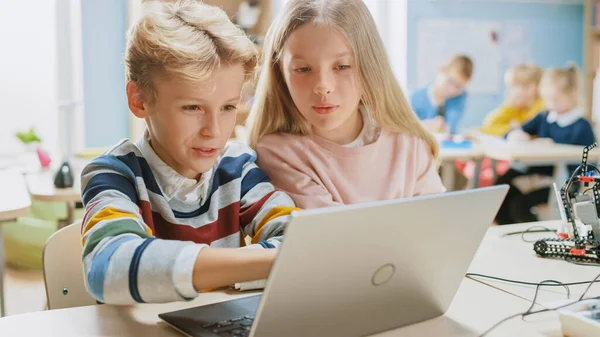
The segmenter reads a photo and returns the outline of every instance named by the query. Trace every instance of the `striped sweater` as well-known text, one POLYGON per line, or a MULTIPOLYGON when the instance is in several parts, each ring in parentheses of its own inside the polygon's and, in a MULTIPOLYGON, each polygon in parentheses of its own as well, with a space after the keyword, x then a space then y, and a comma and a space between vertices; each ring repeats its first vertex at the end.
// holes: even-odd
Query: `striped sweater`
POLYGON ((177 198, 166 198, 162 191, 166 187, 159 185, 151 166, 140 150, 142 143, 135 144, 128 140, 124 140, 103 155, 95 159, 82 171, 82 197, 86 210, 81 229, 83 249, 83 261, 86 286, 91 295, 101 302, 115 304, 128 304, 138 302, 166 302, 193 298, 198 295, 192 284, 193 267, 198 254, 203 247, 244 247, 244 236, 250 235, 253 248, 273 248, 278 246, 290 213, 294 209, 292 200, 283 192, 275 191, 268 177, 255 165, 256 155, 250 148, 238 143, 228 144, 213 168, 208 180, 205 198, 191 202, 177 198))

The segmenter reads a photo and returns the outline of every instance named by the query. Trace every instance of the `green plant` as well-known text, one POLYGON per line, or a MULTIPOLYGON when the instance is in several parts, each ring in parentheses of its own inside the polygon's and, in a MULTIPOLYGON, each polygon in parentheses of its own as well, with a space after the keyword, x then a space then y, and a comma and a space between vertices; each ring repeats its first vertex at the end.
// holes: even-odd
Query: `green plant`
POLYGON ((17 132, 15 136, 25 144, 27 144, 35 142, 41 142, 41 139, 37 136, 33 127, 26 132, 17 132))

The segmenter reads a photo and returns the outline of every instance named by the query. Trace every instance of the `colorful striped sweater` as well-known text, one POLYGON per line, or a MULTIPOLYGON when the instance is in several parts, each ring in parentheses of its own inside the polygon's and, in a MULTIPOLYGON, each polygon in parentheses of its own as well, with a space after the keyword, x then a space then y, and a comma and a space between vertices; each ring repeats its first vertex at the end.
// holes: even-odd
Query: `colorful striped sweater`
POLYGON ((103 155, 95 159, 82 171, 82 197, 86 210, 81 229, 83 249, 83 261, 86 285, 91 295, 101 302, 115 304, 128 304, 138 302, 166 302, 193 298, 198 295, 192 284, 193 267, 198 254, 203 247, 244 247, 244 236, 250 235, 253 248, 273 248, 278 246, 290 213, 294 209, 292 200, 283 192, 275 191, 268 177, 255 165, 256 153, 246 146, 238 143, 229 143, 211 171, 205 198, 192 202, 165 197, 149 163, 140 150, 142 143, 135 144, 128 140, 124 140, 103 155))

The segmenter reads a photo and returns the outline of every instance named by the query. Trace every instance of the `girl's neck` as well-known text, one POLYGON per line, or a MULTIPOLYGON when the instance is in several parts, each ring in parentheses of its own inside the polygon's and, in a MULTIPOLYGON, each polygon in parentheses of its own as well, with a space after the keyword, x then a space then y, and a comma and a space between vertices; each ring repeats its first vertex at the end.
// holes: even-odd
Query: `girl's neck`
POLYGON ((350 143, 358 137, 362 130, 364 126, 363 118, 362 114, 358 108, 357 108, 351 116, 338 127, 332 130, 320 130, 313 127, 313 132, 318 136, 339 145, 345 145, 350 143))
POLYGON ((573 106, 565 110, 560 111, 556 110, 556 113, 559 115, 563 115, 568 113, 572 111, 577 108, 577 105, 573 106))

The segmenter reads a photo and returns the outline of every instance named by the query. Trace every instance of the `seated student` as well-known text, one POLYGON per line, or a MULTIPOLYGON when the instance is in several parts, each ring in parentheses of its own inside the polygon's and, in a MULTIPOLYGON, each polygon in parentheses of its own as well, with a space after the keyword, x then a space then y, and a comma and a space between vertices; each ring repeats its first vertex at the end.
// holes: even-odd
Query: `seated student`
POLYGON ((251 75, 257 61, 256 49, 240 29, 236 28, 221 9, 193 1, 161 2, 144 3, 144 14, 129 32, 125 58, 127 82, 126 91, 130 110, 136 117, 145 119, 148 127, 144 137, 137 144, 125 139, 86 166, 82 175, 82 197, 86 210, 82 224, 83 260, 86 284, 92 296, 105 303, 165 302, 194 298, 199 291, 240 282, 266 278, 276 255, 278 244, 294 202, 282 192, 275 191, 268 178, 255 164, 255 153, 248 147, 235 143, 226 144, 235 125, 237 106, 243 84, 251 75), (246 234, 252 237, 251 249, 233 249, 243 245, 246 234))
MULTIPOLYGON (((506 94, 506 100, 502 105, 487 115, 479 131, 486 134, 494 136, 503 136, 512 128, 519 127, 524 123, 530 120, 544 109, 542 100, 539 94, 539 83, 543 72, 542 69, 534 65, 519 65, 509 69, 505 74, 506 94)), ((481 169, 479 186, 489 186, 493 184, 492 178, 494 174, 490 159, 485 158, 481 165, 481 169)), ((475 170, 475 163, 472 161, 467 162, 461 161, 456 163, 456 169, 469 179, 473 178, 475 170)), ((505 161, 496 162, 496 173, 500 175, 504 174, 510 166, 510 163, 505 161)))
POLYGON ((480 131, 487 134, 497 136, 503 136, 514 127, 519 127, 533 118, 544 109, 542 100, 539 94, 539 83, 543 72, 542 69, 534 65, 518 65, 508 70, 505 75, 506 93, 506 100, 501 106, 488 114, 484 121, 480 131))
POLYGON ((463 115, 467 98, 467 94, 465 88, 472 76, 473 68, 473 62, 468 56, 462 55, 457 55, 452 58, 438 73, 434 82, 430 85, 414 92, 410 97, 410 101, 412 108, 428 130, 437 133, 444 133, 448 132, 453 134, 457 132, 458 125, 463 115))
POLYGON ((411 109, 391 69, 384 46, 368 9, 362 0, 290 0, 269 31, 265 43, 264 66, 261 71, 256 97, 249 117, 250 145, 256 147, 259 164, 272 179, 275 186, 289 194, 300 208, 310 208, 416 196, 443 192, 444 188, 438 175, 436 159, 438 148, 436 140, 421 124, 411 109))
MULTIPOLYGON (((545 71, 540 84, 541 94, 549 111, 542 112, 518 129, 514 130, 507 134, 507 139, 514 142, 529 141, 534 137, 538 138, 537 141, 543 141, 584 146, 592 144, 595 140, 594 134, 590 123, 583 116, 582 111, 578 108, 580 96, 579 74, 575 65, 565 69, 554 68, 545 71)), ((537 221, 536 215, 532 213, 532 208, 537 205, 547 203, 550 191, 548 180, 543 178, 553 176, 553 166, 543 166, 541 167, 530 167, 523 171, 512 168, 497 180, 496 184, 510 184, 510 189, 502 205, 496 218, 498 224, 506 224, 537 221)), ((570 166, 568 170, 573 171, 576 167, 570 166)))

